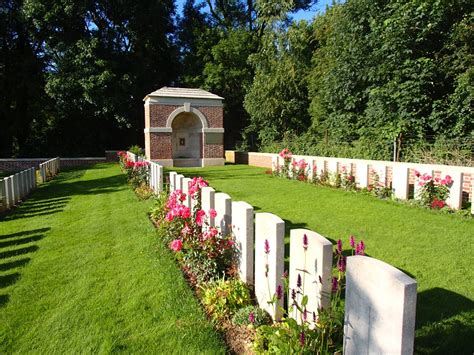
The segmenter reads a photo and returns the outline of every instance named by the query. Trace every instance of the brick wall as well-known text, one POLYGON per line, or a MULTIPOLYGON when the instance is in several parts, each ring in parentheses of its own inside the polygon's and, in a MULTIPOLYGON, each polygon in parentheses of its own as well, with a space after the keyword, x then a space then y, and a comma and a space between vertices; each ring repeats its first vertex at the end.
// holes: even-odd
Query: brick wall
POLYGON ((224 156, 224 152, 223 145, 221 144, 205 144, 204 147, 204 158, 223 158, 224 156))
POLYGON ((209 128, 222 128, 223 126, 223 109, 224 108, 220 107, 197 106, 196 107, 197 109, 203 113, 206 117, 208 121, 209 128))
POLYGON ((148 107, 150 107, 150 126, 153 127, 166 127, 166 122, 170 114, 175 110, 182 106, 164 105, 152 104, 148 107))
POLYGON ((157 159, 172 159, 172 142, 171 133, 150 133, 150 160, 157 159))

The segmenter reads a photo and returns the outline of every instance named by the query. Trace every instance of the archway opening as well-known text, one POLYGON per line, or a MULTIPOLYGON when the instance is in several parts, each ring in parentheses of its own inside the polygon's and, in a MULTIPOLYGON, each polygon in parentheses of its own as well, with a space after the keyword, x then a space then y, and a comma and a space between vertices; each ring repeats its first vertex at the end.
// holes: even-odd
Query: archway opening
MULTIPOLYGON (((190 112, 182 112, 174 118, 171 125, 172 129, 172 154, 173 160, 180 159, 185 159, 198 160, 202 158, 202 123, 198 116, 190 112)), ((196 161, 195 163, 200 165, 200 161, 196 161)))

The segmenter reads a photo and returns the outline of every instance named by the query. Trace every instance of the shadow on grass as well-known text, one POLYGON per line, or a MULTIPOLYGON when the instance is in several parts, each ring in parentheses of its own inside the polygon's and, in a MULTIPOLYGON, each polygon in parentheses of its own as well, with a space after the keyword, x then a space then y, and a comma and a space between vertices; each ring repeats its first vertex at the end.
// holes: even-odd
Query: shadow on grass
MULTIPOLYGON (((20 278, 21 275, 19 270, 30 262, 31 258, 25 255, 36 252, 39 248, 37 245, 22 246, 26 244, 38 242, 45 237, 44 233, 50 230, 49 226, 48 228, 42 228, 1 235, 0 238, 0 262, 0 271, 9 272, 7 275, 0 276, 0 289, 9 287, 16 283, 20 278), (3 260, 5 259, 14 258, 20 256, 26 256, 19 259, 9 260, 3 260)), ((5 306, 10 301, 10 295, 4 294, 0 296, 0 308, 5 306)))
POLYGON ((467 298, 454 292, 440 288, 434 288, 417 294, 416 335, 415 345, 416 353, 425 354, 471 354, 474 348, 474 337, 472 332, 474 328, 474 302, 467 298))
POLYGON ((95 195, 109 193, 113 193, 126 187, 126 179, 124 175, 120 174, 96 179, 86 180, 79 180, 87 170, 105 169, 106 167, 99 165, 87 168, 72 168, 62 172, 59 176, 34 191, 31 196, 27 201, 17 208, 9 211, 0 216, 0 221, 5 221, 50 215, 62 212, 70 200, 72 196, 79 195, 95 195))

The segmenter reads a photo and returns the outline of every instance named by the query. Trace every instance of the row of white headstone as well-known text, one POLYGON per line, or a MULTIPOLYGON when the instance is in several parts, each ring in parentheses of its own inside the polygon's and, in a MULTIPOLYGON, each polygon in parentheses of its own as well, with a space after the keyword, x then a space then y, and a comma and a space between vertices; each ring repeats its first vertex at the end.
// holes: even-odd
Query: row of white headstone
MULTIPOLYGON (((364 256, 350 256, 347 260, 345 306, 344 339, 344 354, 376 353, 409 354, 413 352, 416 304, 416 281, 392 266, 376 259, 364 256)), ((244 201, 233 202, 228 194, 216 191, 211 187, 204 187, 201 191, 201 208, 207 212, 211 207, 217 211, 217 217, 209 221, 210 225, 218 227, 222 233, 233 233, 238 250, 240 279, 254 287, 256 297, 260 307, 268 311, 274 319, 280 319, 283 297, 272 304, 268 302, 276 292, 278 285, 283 286, 282 276, 284 272, 285 252, 285 222, 276 215, 269 213, 254 213, 253 207, 244 201)), ((290 235, 289 276, 290 294, 292 289, 296 289, 298 274, 301 278, 304 294, 308 295, 307 312, 317 312, 320 307, 327 307, 330 301, 333 260, 333 246, 331 242, 314 231, 303 229, 292 229, 290 235), (307 244, 303 245, 306 234, 307 244)), ((187 193, 190 179, 171 171, 169 175, 170 191, 179 190, 187 193)), ((293 310, 292 315, 297 321, 301 318, 297 311, 293 310)), ((184 203, 191 208, 191 202, 189 198, 184 203)), ((299 302, 302 296, 298 294, 299 302)))
POLYGON ((145 162, 148 164, 149 172, 148 180, 148 184, 155 194, 158 194, 163 191, 163 166, 155 162, 148 160, 143 157, 127 151, 127 158, 134 162, 145 162))
MULTIPOLYGON (((312 180, 314 174, 320 175, 323 172, 334 174, 341 173, 344 169, 349 173, 355 169, 355 179, 356 183, 359 188, 364 188, 368 187, 371 174, 377 173, 380 183, 387 187, 387 178, 389 166, 392 170, 392 190, 396 198, 403 200, 408 200, 409 196, 409 184, 410 170, 417 170, 421 175, 427 174, 433 177, 436 170, 440 171, 443 179, 448 174, 452 179, 453 183, 450 189, 450 193, 446 202, 451 208, 458 209, 462 208, 463 196, 463 177, 466 173, 471 175, 471 196, 474 192, 474 168, 466 167, 459 167, 444 165, 436 165, 405 163, 392 163, 388 162, 346 159, 317 157, 299 156, 294 155, 291 159, 294 161, 304 160, 307 164, 308 179, 312 180)), ((276 154, 272 156, 272 171, 284 165, 284 159, 276 154)), ((414 193, 416 199, 419 188, 418 184, 414 183, 414 193)), ((474 203, 472 203, 472 212, 474 215, 474 203)))
POLYGON ((26 198, 26 197, 32 190, 36 188, 36 179, 35 168, 29 168, 12 175, 6 177, 0 180, 0 210, 6 210, 12 208, 26 198))
POLYGON ((39 169, 42 181, 42 182, 46 182, 48 178, 54 177, 55 176, 59 173, 60 169, 60 159, 61 158, 57 157, 52 159, 46 161, 46 162, 39 164, 39 169))

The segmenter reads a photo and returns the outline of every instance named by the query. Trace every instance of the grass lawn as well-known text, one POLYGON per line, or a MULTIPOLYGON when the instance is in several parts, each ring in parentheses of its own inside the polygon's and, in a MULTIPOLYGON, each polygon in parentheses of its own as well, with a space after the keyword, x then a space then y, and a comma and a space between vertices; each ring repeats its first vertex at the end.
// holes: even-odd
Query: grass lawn
POLYGON ((41 186, 16 210, 0 217, 0 353, 105 353, 114 352, 137 353, 225 353, 225 347, 219 335, 215 333, 167 248, 158 241, 154 230, 146 215, 152 201, 139 202, 127 184, 117 165, 101 164, 89 169, 76 169, 63 172, 54 180, 41 186))
MULTIPOLYGON (((282 179, 265 174, 265 169, 239 165, 229 165, 224 167, 211 167, 203 169, 189 168, 173 169, 187 176, 202 176, 209 180, 212 187, 229 194, 234 201, 243 200, 254 206, 256 212, 271 212, 285 220, 288 236, 290 228, 306 228, 316 231, 334 242, 341 237, 348 247, 348 237, 352 234, 365 241, 367 254, 391 264, 418 280, 417 314, 415 347, 417 353, 470 354, 474 351, 474 274, 473 270, 474 254, 473 240, 474 236, 474 221, 453 215, 445 215, 432 211, 412 207, 359 194, 282 179)), ((287 237, 286 241, 287 256, 289 247, 287 237)))

